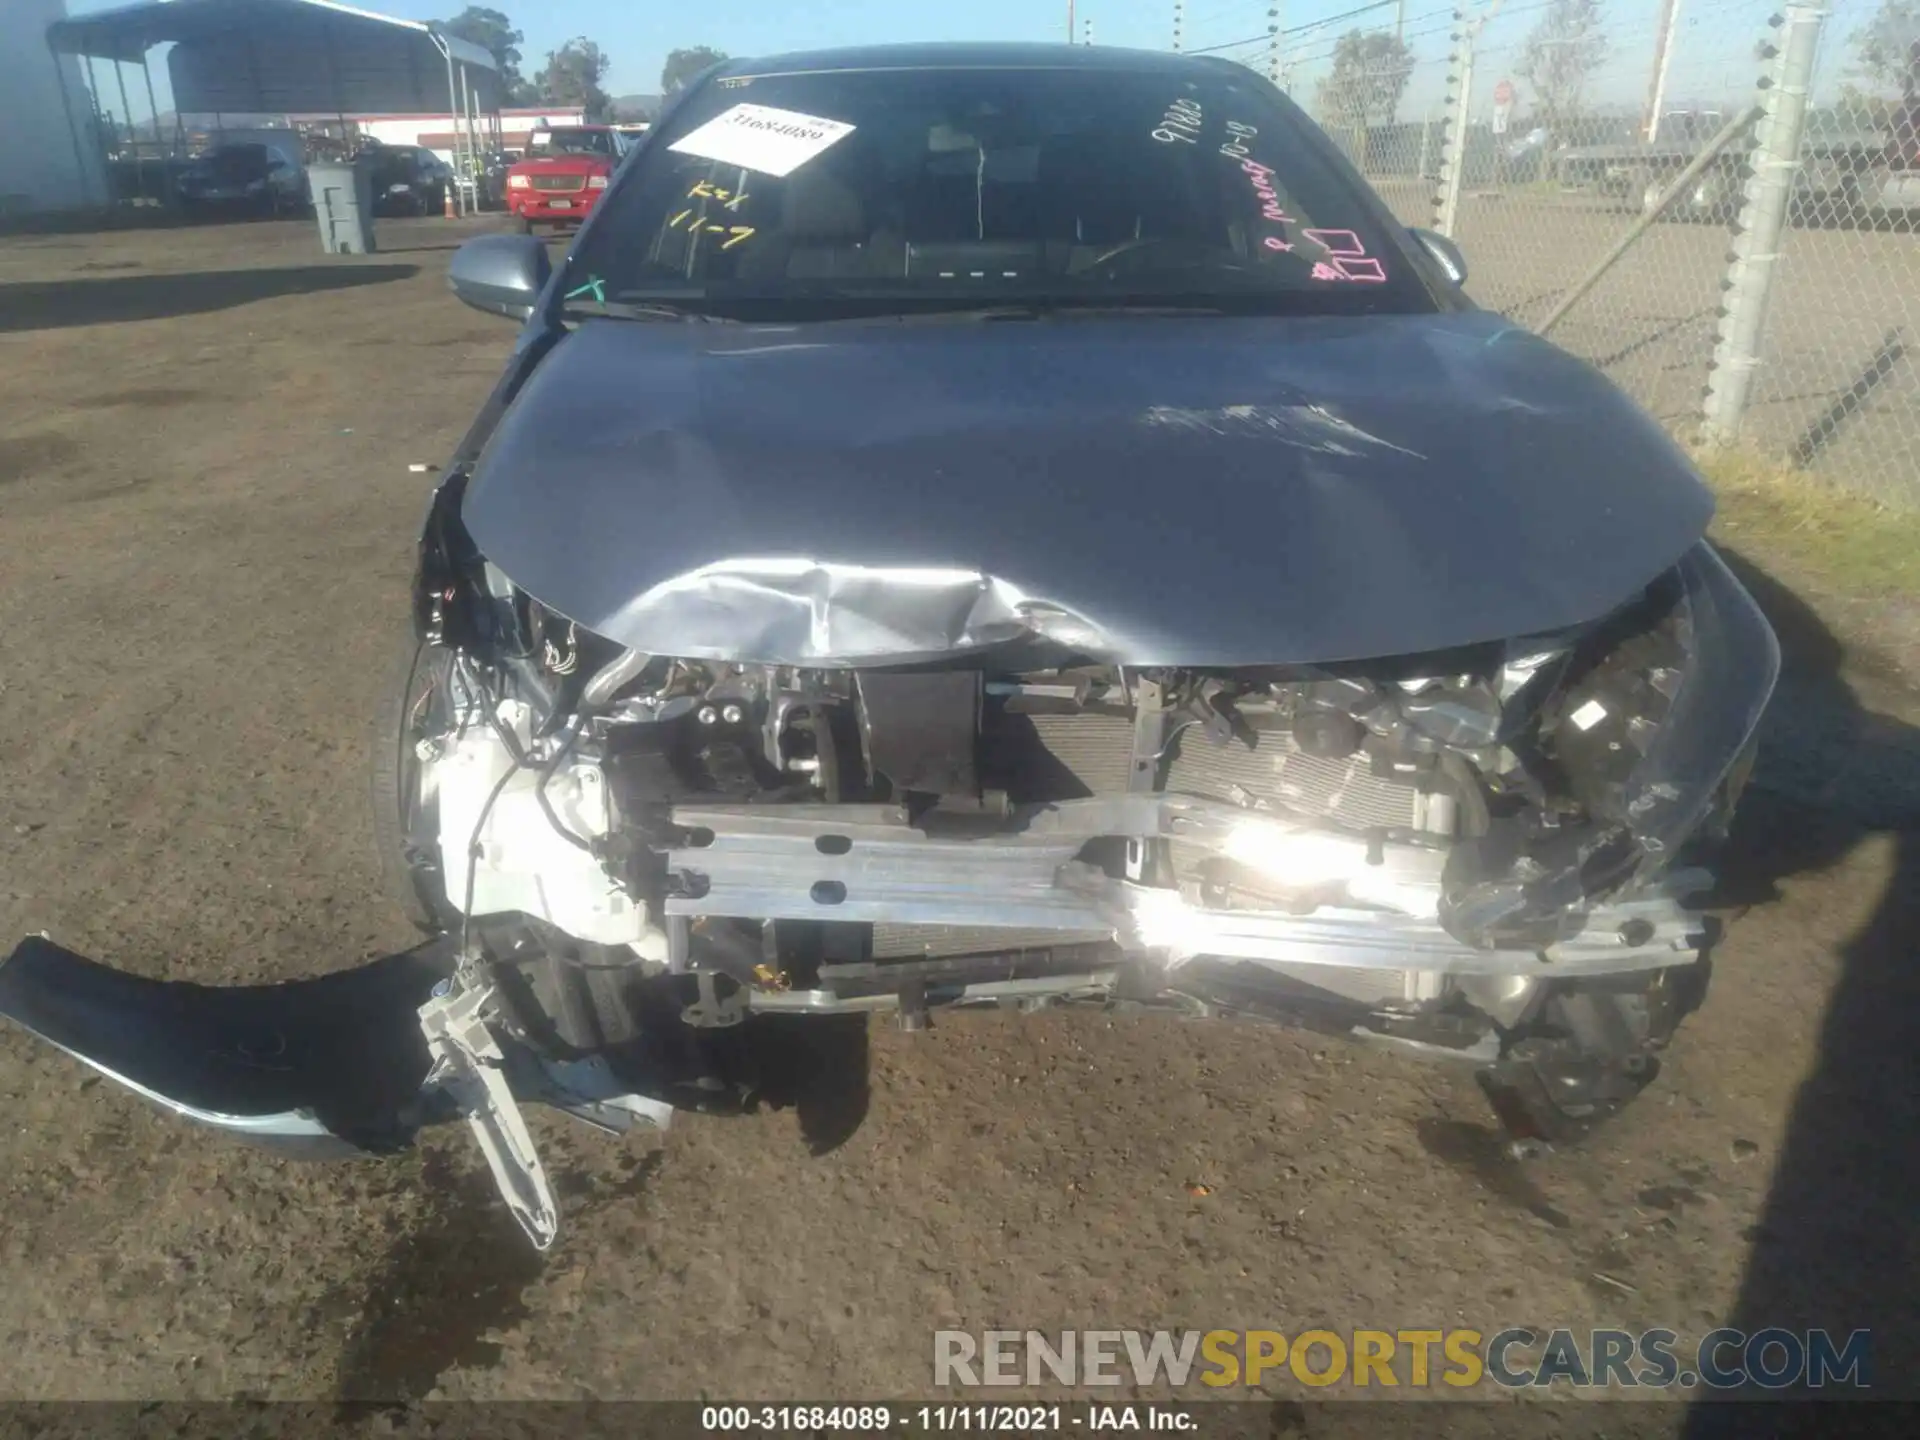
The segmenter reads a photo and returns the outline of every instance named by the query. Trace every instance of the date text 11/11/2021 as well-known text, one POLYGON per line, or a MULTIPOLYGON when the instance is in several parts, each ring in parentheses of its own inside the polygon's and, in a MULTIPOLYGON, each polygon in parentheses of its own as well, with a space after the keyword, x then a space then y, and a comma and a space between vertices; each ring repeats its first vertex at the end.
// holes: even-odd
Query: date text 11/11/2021
POLYGON ((701 1407, 701 1430, 711 1433, 819 1433, 823 1431, 872 1435, 895 1433, 978 1433, 1031 1434, 1073 1432, 1128 1432, 1193 1433, 1200 1427, 1191 1408, 1153 1404, 1009 1405, 954 1403, 912 1406, 864 1405, 722 1405, 701 1407))

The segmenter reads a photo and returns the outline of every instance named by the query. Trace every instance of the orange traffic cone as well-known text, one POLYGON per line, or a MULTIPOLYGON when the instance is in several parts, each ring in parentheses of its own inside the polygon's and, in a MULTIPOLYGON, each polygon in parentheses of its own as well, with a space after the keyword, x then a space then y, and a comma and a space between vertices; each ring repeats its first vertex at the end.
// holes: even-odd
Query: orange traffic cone
POLYGON ((452 182, 448 181, 443 187, 444 207, 444 217, 448 219, 457 218, 454 196, 454 187, 452 182))

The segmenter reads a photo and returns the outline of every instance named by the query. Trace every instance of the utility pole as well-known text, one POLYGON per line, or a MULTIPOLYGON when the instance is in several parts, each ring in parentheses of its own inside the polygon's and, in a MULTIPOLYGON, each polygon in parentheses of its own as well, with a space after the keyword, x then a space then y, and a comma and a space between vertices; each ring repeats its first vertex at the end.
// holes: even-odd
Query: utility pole
POLYGON ((1480 33, 1501 8, 1503 0, 1494 0, 1478 18, 1469 18, 1464 2, 1456 11, 1454 93, 1450 100, 1455 112, 1445 120, 1441 186, 1435 201, 1435 229, 1450 238, 1455 236, 1468 151, 1475 43, 1480 33))
POLYGON ((1267 11, 1269 40, 1268 71, 1268 78, 1276 87, 1280 86, 1282 77, 1281 52, 1280 8, 1276 0, 1267 11))
POLYGON ((1829 13, 1824 0, 1792 0, 1784 7, 1778 44, 1765 52, 1777 62, 1761 97, 1762 110, 1750 162, 1751 173, 1733 241, 1716 347, 1703 406, 1703 437, 1710 445, 1726 444, 1737 437, 1757 368, 1783 232, 1798 174, 1807 103, 1822 26, 1829 13))
POLYGON ((1067 43, 1072 44, 1076 36, 1075 17, 1075 5, 1074 0, 1067 0, 1066 13, 1066 33, 1067 43))
POLYGON ((1395 40, 1404 40, 1405 6, 1405 0, 1397 0, 1395 18, 1395 40))
POLYGON ((1673 46, 1680 0, 1662 0, 1656 40, 1656 54, 1643 129, 1646 142, 1650 145, 1657 143, 1673 46))

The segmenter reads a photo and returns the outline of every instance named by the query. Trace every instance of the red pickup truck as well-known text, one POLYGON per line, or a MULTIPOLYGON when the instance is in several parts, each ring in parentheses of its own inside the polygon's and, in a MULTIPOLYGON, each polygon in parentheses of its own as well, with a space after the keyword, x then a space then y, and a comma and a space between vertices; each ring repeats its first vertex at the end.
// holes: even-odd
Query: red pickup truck
POLYGON ((605 190, 612 172, 628 149, 628 139, 610 126, 578 125, 537 130, 531 135, 527 154, 509 168, 506 178, 506 203, 524 233, 531 233, 536 223, 562 226, 579 224, 605 190))

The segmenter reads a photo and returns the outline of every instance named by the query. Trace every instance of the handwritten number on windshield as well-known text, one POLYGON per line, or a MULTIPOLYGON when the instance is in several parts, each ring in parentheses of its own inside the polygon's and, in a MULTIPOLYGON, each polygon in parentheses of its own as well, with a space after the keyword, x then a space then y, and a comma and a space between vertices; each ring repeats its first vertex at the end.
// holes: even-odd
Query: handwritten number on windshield
MULTIPOLYGON (((723 251, 730 249, 750 238, 757 232, 753 226, 720 224, 708 219, 708 204, 702 203, 682 209, 668 221, 669 228, 685 228, 688 232, 726 236, 718 248, 723 251)), ((686 198, 702 202, 717 202, 720 208, 729 211, 736 211, 749 198, 745 190, 735 191, 706 180, 697 182, 688 190, 686 198)))
MULTIPOLYGON (((1300 233, 1303 238, 1326 252, 1326 258, 1315 262, 1311 271, 1312 278, 1322 281, 1364 283, 1385 283, 1387 277, 1381 261, 1367 255, 1361 239, 1351 230, 1305 228, 1300 233)), ((1284 210, 1274 179, 1275 170, 1251 158, 1247 142, 1258 136, 1256 128, 1229 120, 1226 126, 1230 138, 1220 146, 1221 155, 1239 162, 1241 170, 1248 176, 1260 205, 1261 218, 1281 227, 1298 222, 1284 210)), ((1261 243, 1266 250, 1289 253, 1296 247, 1285 239, 1284 227, 1279 233, 1262 236, 1261 243)))
POLYGON ((693 208, 689 207, 671 217, 668 223, 669 228, 685 228, 691 233, 702 233, 728 236, 718 247, 724 251, 746 240, 756 233, 755 226, 728 226, 708 221, 704 217, 695 215, 693 208))
POLYGON ((1220 153, 1229 158, 1244 161, 1252 156, 1246 142, 1256 137, 1258 132, 1256 128, 1237 121, 1227 121, 1225 127, 1230 137, 1220 146, 1220 153))
POLYGON ((1181 97, 1172 102, 1158 126, 1151 131, 1151 137, 1162 143, 1179 143, 1196 144, 1203 124, 1203 113, 1199 104, 1181 97))

